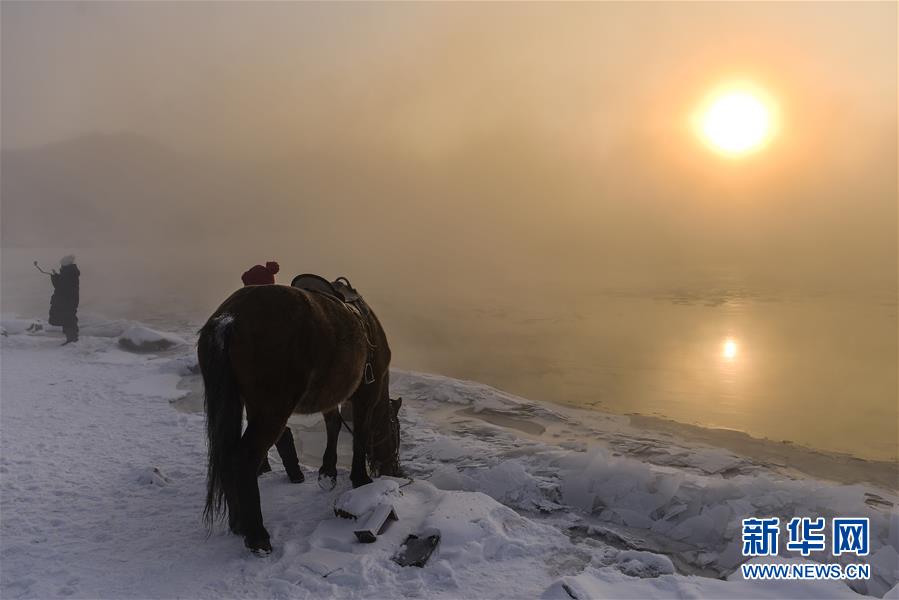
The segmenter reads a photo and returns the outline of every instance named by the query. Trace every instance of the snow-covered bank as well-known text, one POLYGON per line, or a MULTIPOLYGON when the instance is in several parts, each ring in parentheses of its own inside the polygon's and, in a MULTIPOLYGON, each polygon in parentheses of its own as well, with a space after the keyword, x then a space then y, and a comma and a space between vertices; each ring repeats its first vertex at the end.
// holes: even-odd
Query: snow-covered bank
MULTIPOLYGON (((896 583, 899 530, 895 492, 870 485, 843 485, 799 478, 717 448, 687 445, 673 435, 644 432, 630 425, 627 417, 601 416, 587 424, 573 411, 550 409, 478 384, 429 375, 394 372, 392 394, 404 397, 402 462, 417 480, 403 488, 395 506, 399 517, 374 544, 358 544, 352 534, 355 523, 334 517, 333 501, 350 486, 344 471, 334 492, 321 491, 311 476, 304 485, 289 485, 272 452, 275 471, 259 479, 264 514, 276 551, 264 560, 248 554, 241 539, 218 528, 208 539, 199 518, 204 500, 205 448, 202 414, 172 409, 172 400, 187 406, 196 384, 190 345, 155 354, 134 354, 119 349, 115 337, 86 336, 75 346, 58 347, 59 339, 23 331, 3 338, 0 347, 0 503, 0 597, 331 597, 387 598, 405 596, 461 598, 522 597, 633 597, 835 598, 856 596, 844 582, 745 582, 733 568, 740 559, 734 551, 741 516, 869 516, 872 520, 872 580, 860 591, 880 596, 896 583), (402 567, 389 560, 407 534, 437 529, 443 534, 440 545, 426 568, 402 567)), ((306 471, 318 469, 323 438, 317 416, 291 420, 306 471)), ((341 460, 348 458, 344 433, 341 460)))
MULTIPOLYGON (((899 581, 899 500, 895 489, 864 483, 849 485, 814 479, 780 466, 754 460, 720 448, 689 443, 667 432, 639 429, 626 417, 537 404, 478 383, 459 381, 433 375, 396 372, 392 384, 393 394, 403 396, 408 436, 415 439, 403 453, 409 468, 443 489, 480 490, 514 508, 531 513, 580 540, 596 540, 627 550, 649 551, 668 555, 680 571, 727 578, 741 562, 741 522, 744 517, 778 516, 783 523, 794 517, 860 516, 872 519, 872 551, 869 560, 877 574, 870 582, 852 585, 856 591, 881 596, 899 581)), ((834 557, 821 554, 817 560, 832 561, 834 557)), ((781 557, 793 556, 782 548, 781 557)))

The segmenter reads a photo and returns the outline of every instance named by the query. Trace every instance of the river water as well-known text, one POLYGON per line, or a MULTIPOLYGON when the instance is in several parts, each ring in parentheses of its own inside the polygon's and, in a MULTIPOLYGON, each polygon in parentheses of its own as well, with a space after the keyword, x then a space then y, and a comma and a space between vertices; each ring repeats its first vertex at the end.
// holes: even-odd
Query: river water
POLYGON ((511 298, 506 305, 441 307, 431 324, 423 313, 418 317, 419 338, 411 326, 408 336, 418 342, 400 355, 407 368, 430 370, 487 383, 529 398, 623 413, 639 413, 706 427, 739 430, 755 436, 878 460, 897 460, 899 414, 897 406, 897 298, 888 294, 812 294, 754 293, 741 289, 717 289, 694 292, 677 288, 661 290, 610 290, 588 295, 571 295, 549 307, 536 308, 522 298, 511 298))

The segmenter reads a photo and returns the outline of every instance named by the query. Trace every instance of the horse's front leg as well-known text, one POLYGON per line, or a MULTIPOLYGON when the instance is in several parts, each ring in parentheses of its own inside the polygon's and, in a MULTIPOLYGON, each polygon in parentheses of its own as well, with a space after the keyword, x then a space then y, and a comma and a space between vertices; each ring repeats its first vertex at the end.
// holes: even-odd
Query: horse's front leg
POLYGON ((327 436, 327 441, 324 453, 321 467, 319 471, 318 483, 321 488, 329 491, 335 488, 337 476, 337 445, 342 422, 339 412, 339 408, 334 409, 323 413, 327 436))
POLYGON ((304 483, 305 477, 300 466, 294 441, 292 432, 289 427, 285 427, 283 432, 275 444, 277 450, 289 479, 293 483, 304 483))
POLYGON ((377 386, 363 385, 352 398, 354 431, 353 440, 353 455, 350 479, 354 488, 373 482, 367 471, 366 465, 368 440, 370 433, 368 419, 372 402, 376 401, 377 386))

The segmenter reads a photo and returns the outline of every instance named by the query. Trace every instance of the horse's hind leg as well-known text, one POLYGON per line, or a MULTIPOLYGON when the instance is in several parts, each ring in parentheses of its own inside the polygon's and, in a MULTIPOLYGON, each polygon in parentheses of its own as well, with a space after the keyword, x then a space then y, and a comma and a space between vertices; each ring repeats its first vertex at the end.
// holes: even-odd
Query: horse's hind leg
POLYGON ((319 485, 322 489, 331 490, 336 486, 337 468, 336 470, 337 454, 337 446, 342 420, 338 408, 323 413, 327 436, 327 442, 322 461, 322 465, 319 471, 319 485))
POLYGON ((238 505, 239 515, 237 519, 240 533, 245 536, 245 545, 255 553, 266 554, 271 551, 270 537, 263 524, 257 476, 258 469, 264 456, 282 432, 286 418, 282 419, 271 418, 266 414, 264 418, 251 418, 238 445, 235 457, 238 505))

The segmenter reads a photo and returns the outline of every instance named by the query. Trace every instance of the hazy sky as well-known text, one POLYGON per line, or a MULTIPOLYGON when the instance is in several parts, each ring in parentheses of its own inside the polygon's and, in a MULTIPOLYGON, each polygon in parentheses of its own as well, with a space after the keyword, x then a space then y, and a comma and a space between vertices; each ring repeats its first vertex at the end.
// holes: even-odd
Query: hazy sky
POLYGON ((399 146, 417 153, 451 152, 476 137, 507 128, 542 136, 566 147, 579 143, 601 154, 636 134, 658 135, 675 128, 684 112, 718 81, 740 75, 752 78, 783 103, 792 133, 815 118, 814 128, 836 127, 841 138, 863 126, 884 127, 894 118, 896 87, 896 6, 891 3, 559 3, 457 4, 425 3, 3 2, 3 145, 35 144, 92 131, 139 131, 182 143, 217 148, 219 143, 284 147, 350 140, 399 146))
POLYGON ((82 269, 81 312, 167 323, 189 313, 203 318, 240 284, 240 273, 255 263, 278 259, 282 284, 301 271, 348 276, 374 306, 389 332, 396 366, 481 380, 537 399, 600 401, 621 412, 642 411, 785 439, 812 408, 837 415, 810 423, 805 440, 831 447, 848 398, 858 408, 850 417, 878 421, 887 435, 859 426, 856 439, 895 438, 897 247, 897 11, 896 2, 361 3, 215 2, 3 2, 0 6, 0 113, 3 310, 45 316, 50 283, 32 268, 34 259, 48 267, 73 250, 82 269), (712 151, 696 134, 690 118, 713 90, 738 79, 764 91, 778 113, 779 131, 764 149, 736 160, 712 151), (736 371, 721 370, 720 345, 732 337, 741 348, 736 371), (708 416, 711 403, 737 420, 708 416))
POLYGON ((42 144, 94 132, 133 132, 152 138, 183 155, 228 162, 227 177, 242 177, 211 201, 265 231, 246 243, 246 254, 291 250, 282 233, 304 231, 308 252, 342 230, 363 236, 358 248, 345 249, 348 259, 366 265, 378 251, 407 268, 423 255, 445 268, 521 280, 532 269, 553 268, 569 275, 593 268, 645 269, 647 274, 694 268, 781 270, 784 278, 822 272, 828 277, 861 277, 896 285, 896 3, 426 3, 2 2, 2 144, 5 149, 42 144), (735 77, 751 81, 775 99, 781 116, 780 134, 766 150, 741 160, 726 160, 705 148, 687 124, 691 113, 711 89, 735 77), (252 204, 256 218, 239 212, 252 204))

